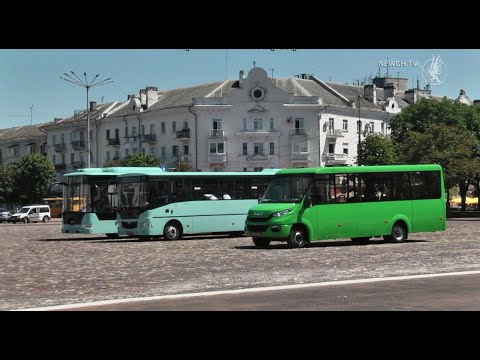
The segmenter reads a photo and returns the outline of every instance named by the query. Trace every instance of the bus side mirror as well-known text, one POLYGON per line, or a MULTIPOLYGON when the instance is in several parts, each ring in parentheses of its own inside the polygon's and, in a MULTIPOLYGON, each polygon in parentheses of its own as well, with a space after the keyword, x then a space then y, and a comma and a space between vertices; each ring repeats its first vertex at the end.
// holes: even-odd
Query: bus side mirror
POLYGON ((312 205, 312 201, 310 197, 306 197, 304 201, 304 207, 307 208, 311 207, 312 205))

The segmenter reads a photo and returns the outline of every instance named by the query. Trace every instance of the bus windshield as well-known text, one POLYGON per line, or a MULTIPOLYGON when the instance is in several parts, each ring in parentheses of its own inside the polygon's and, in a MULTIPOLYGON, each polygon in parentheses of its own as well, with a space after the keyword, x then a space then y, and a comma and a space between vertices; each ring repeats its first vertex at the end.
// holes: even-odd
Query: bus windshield
POLYGON ((308 186, 313 176, 309 174, 298 174, 300 175, 278 176, 273 178, 260 201, 260 203, 300 203, 305 195, 308 186))
POLYGON ((119 186, 119 192, 121 195, 118 200, 119 200, 119 208, 122 210, 139 210, 144 211, 148 206, 146 189, 148 186, 144 177, 133 176, 135 177, 129 177, 121 180, 119 186))

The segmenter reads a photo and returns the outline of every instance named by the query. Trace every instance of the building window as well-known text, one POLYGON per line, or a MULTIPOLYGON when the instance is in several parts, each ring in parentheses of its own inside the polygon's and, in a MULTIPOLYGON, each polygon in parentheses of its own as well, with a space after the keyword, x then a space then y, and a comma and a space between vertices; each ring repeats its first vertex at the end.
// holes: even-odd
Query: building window
POLYGON ((136 126, 133 126, 132 129, 132 136, 135 137, 137 136, 137 130, 136 126))
MULTIPOLYGON (((90 130, 89 135, 89 141, 92 142, 93 140, 93 130, 90 130)), ((62 139, 62 144, 63 142, 63 137, 62 139)))
POLYGON ((348 155, 349 151, 348 147, 348 143, 343 143, 343 154, 348 155))
POLYGON ((127 149, 129 148, 125 149, 125 156, 126 158, 129 154, 129 149, 127 149))
POLYGON ((247 143, 242 143, 242 153, 243 155, 247 155, 248 154, 247 149, 247 143))
POLYGON ((18 157, 19 153, 19 147, 17 146, 13 146, 8 148, 9 150, 9 156, 12 157, 18 157))
POLYGON ((274 128, 274 119, 272 118, 268 119, 270 120, 270 130, 273 130, 274 128))
POLYGON ((272 141, 269 145, 270 149, 270 155, 274 155, 274 144, 272 141))
POLYGON ((384 127, 385 128, 383 121, 381 124, 381 132, 384 133, 384 129, 385 131, 384 127))
POLYGON ((119 160, 120 158, 119 151, 117 150, 116 149, 115 154, 113 160, 119 160))
POLYGON ((141 149, 141 154, 144 155, 145 155, 145 149, 143 146, 141 149))
POLYGON ((344 119, 343 122, 343 128, 342 126, 343 131, 348 131, 348 120, 344 119))
POLYGON ((155 157, 156 153, 156 147, 152 147, 150 151, 151 155, 154 155, 155 157))
POLYGON ((262 130, 263 128, 263 119, 259 118, 255 118, 254 121, 254 130, 262 130))
POLYGON ((185 130, 189 128, 188 120, 187 122, 185 119, 183 127, 184 131, 185 130))
POLYGON ((222 132, 218 130, 222 130, 222 120, 218 119, 213 119, 212 122, 213 132, 211 133, 215 136, 221 135, 222 132))
POLYGON ((264 144, 262 143, 254 143, 254 154, 257 155, 263 155, 264 153, 264 144))
POLYGON ((295 129, 304 129, 304 119, 302 118, 295 118, 295 129))
POLYGON ((259 172, 263 171, 263 167, 255 167, 254 170, 255 172, 259 172))
POLYGON ((65 154, 62 154, 62 162, 59 164, 65 164, 65 154))
POLYGON ((308 142, 306 141, 297 140, 292 142, 292 152, 295 153, 307 153, 308 151, 308 142))
POLYGON ((74 154, 72 151, 71 155, 71 159, 70 163, 73 164, 74 164, 75 160, 73 159, 75 159, 74 154))
POLYGON ((334 154, 335 152, 335 144, 333 143, 329 143, 328 146, 328 153, 330 154, 334 154))
POLYGON ((110 130, 106 130, 106 139, 109 140, 110 138, 110 130))
POLYGON ((172 133, 176 133, 176 121, 173 121, 172 124, 172 133))
POLYGON ((189 155, 189 145, 184 145, 184 155, 189 155))
POLYGON ((213 143, 209 143, 209 153, 212 154, 224 154, 225 152, 225 147, 223 142, 215 143, 211 142, 213 143))
POLYGON ((150 134, 155 134, 155 124, 150 124, 150 134))
POLYGON ((109 161, 110 159, 110 151, 107 151, 106 154, 106 160, 109 161))
POLYGON ((56 135, 52 135, 52 142, 55 146, 56 142, 56 135))
POLYGON ((61 144, 62 144, 66 143, 64 141, 64 135, 62 132, 61 137, 61 144))
POLYGON ((52 160, 53 164, 56 164, 56 156, 54 153, 52 156, 52 160))
POLYGON ((117 129, 119 128, 115 129, 115 139, 119 139, 119 129, 117 129))
POLYGON ((374 122, 370 122, 369 125, 369 131, 370 133, 374 133, 374 122))
POLYGON ((328 126, 329 130, 334 130, 334 118, 329 118, 329 122, 328 126))
POLYGON ((173 145, 172 148, 172 156, 178 156, 179 154, 179 149, 178 145, 173 145))
POLYGON ((243 118, 243 130, 246 130, 247 128, 247 119, 245 118, 243 118))
MULTIPOLYGON (((90 154, 90 160, 92 163, 94 159, 93 158, 93 154, 94 156, 93 151, 91 151, 90 154)), ((64 159, 62 159, 63 161, 64 163, 64 159)), ((62 155, 64 155, 63 153, 62 155)))
POLYGON ((161 148, 161 157, 162 159, 166 159, 166 148, 167 147, 163 146, 161 148))
POLYGON ((125 129, 125 138, 128 138, 129 136, 128 126, 126 126, 125 129))
POLYGON ((145 125, 142 124, 140 129, 141 133, 141 135, 145 135, 145 125))
POLYGON ((161 134, 165 134, 166 132, 166 126, 165 122, 161 122, 161 134))

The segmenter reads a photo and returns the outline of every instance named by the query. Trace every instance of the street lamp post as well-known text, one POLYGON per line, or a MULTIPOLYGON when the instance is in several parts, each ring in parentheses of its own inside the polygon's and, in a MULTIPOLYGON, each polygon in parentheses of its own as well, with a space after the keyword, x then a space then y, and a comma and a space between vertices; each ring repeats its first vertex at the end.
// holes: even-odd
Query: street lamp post
POLYGON ((361 166, 361 155, 362 157, 361 150, 362 150, 361 143, 361 122, 361 101, 360 103, 361 97, 359 93, 358 98, 358 119, 357 123, 358 137, 357 156, 357 165, 360 166, 361 166))
POLYGON ((89 82, 87 78, 86 72, 84 72, 84 76, 85 80, 80 79, 72 70, 71 72, 72 76, 66 73, 63 74, 67 77, 60 76, 60 78, 64 80, 75 84, 76 85, 86 88, 87 102, 87 109, 86 107, 87 115, 87 168, 90 168, 90 158, 91 154, 90 143, 90 121, 89 100, 89 89, 96 86, 103 85, 110 83, 112 83, 111 78, 109 78, 102 80, 96 80, 99 76, 98 74, 89 82))

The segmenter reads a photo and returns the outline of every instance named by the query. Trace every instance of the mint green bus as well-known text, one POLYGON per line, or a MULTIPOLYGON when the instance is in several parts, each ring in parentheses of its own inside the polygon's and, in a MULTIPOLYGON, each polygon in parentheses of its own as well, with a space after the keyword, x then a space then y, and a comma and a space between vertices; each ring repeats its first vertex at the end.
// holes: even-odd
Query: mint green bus
POLYGON ((268 247, 271 241, 286 241, 290 247, 300 248, 311 242, 328 239, 349 238, 356 243, 367 243, 371 237, 383 236, 386 241, 401 242, 407 239, 409 233, 442 231, 446 229, 446 204, 443 173, 440 165, 425 164, 419 165, 360 166, 289 169, 280 170, 271 181, 259 204, 249 210, 245 226, 245 234, 252 237, 256 247, 268 247))
MULTIPOLYGON (((73 172, 65 174, 64 177, 62 224, 62 233, 69 233, 92 234, 105 234, 110 238, 114 238, 118 237, 118 233, 116 221, 116 213, 118 205, 117 190, 116 181, 118 176, 122 174, 139 171, 146 168, 130 167, 110 167, 108 168, 90 168, 78 169, 73 172)), ((163 171, 158 168, 153 168, 157 171, 163 171)))
POLYGON ((246 217, 249 209, 257 203, 265 191, 269 182, 278 169, 265 169, 259 172, 163 172, 145 169, 136 173, 119 175, 117 179, 119 198, 119 205, 117 213, 118 235, 127 235, 143 239, 162 238, 166 240, 176 240, 181 239, 183 235, 210 234, 229 234, 233 236, 243 235, 246 217))

